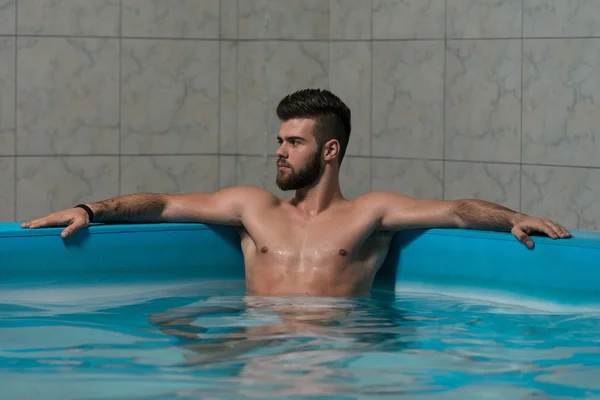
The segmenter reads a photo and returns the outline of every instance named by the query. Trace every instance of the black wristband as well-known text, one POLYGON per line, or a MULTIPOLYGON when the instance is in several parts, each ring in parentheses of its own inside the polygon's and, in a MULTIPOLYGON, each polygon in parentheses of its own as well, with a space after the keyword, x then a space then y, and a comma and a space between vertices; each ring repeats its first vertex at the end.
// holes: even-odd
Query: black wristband
POLYGON ((89 217, 89 222, 92 223, 94 219, 94 214, 93 212, 87 205, 83 204, 79 204, 74 207, 74 208, 78 208, 77 207, 84 209, 87 213, 89 217))

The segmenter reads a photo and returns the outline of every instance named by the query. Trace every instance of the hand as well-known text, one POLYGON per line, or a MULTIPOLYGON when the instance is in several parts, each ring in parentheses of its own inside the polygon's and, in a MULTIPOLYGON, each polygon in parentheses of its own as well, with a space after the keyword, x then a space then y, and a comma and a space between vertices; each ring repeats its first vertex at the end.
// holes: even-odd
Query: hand
POLYGON ((553 239, 566 238, 572 237, 571 233, 564 227, 548 219, 543 219, 527 216, 525 215, 514 223, 511 233, 521 242, 525 244, 528 248, 532 249, 535 245, 529 235, 534 232, 539 232, 544 233, 553 239))
POLYGON ((22 228, 32 228, 32 229, 44 227, 54 227, 67 226, 61 233, 61 238, 66 238, 82 228, 89 226, 89 217, 86 211, 80 208, 73 208, 51 214, 45 217, 20 224, 22 228))

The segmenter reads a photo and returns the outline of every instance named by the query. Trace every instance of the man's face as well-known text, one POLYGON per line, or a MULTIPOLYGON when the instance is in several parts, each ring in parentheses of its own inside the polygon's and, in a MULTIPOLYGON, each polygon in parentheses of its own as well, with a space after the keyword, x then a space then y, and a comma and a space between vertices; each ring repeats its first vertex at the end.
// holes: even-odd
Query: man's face
POLYGON ((278 138, 280 146, 276 152, 278 158, 276 183, 281 190, 296 190, 313 185, 319 179, 322 168, 321 152, 313 132, 315 121, 310 119, 292 119, 281 124, 280 132, 278 138))

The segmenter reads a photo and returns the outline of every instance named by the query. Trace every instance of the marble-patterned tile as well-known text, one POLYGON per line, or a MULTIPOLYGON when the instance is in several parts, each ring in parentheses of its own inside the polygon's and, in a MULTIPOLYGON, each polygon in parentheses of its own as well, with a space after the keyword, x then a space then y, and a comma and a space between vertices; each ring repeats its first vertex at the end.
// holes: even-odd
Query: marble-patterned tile
POLYGON ((522 213, 542 218, 548 218, 564 226, 568 229, 589 230, 600 231, 600 169, 593 169, 564 167, 533 166, 524 165, 522 181, 522 213))
POLYGON ((220 126, 219 153, 236 153, 236 148, 237 107, 237 81, 238 77, 236 73, 237 61, 237 42, 231 41, 221 41, 220 44, 220 62, 219 66, 220 70, 220 126))
POLYGON ((447 161, 445 164, 445 188, 444 198, 448 200, 467 199, 475 199, 489 201, 519 212, 520 204, 520 165, 465 162, 451 162, 447 161))
POLYGON ((220 37, 223 39, 237 39, 238 35, 237 29, 238 25, 238 0, 220 0, 220 37))
POLYGON ((236 186, 236 156, 231 155, 219 155, 219 189, 222 189, 234 186, 236 186))
POLYGON ((119 39, 43 38, 17 38, 19 71, 17 81, 17 154, 47 155, 56 154, 118 154, 119 121, 119 39))
POLYGON ((359 157, 345 156, 342 163, 339 176, 341 191, 345 198, 352 200, 370 192, 371 182, 370 159, 366 157, 359 157))
POLYGON ((0 38, 0 155, 14 155, 15 145, 15 78, 15 38, 0 38))
POLYGON ((415 160, 387 159, 383 158, 371 158, 372 182, 372 191, 389 191, 417 198, 428 199, 443 199, 443 161, 415 160))
POLYGON ((0 157, 0 222, 10 222, 15 220, 14 210, 15 204, 14 182, 15 174, 15 161, 14 157, 0 157))
POLYGON ((215 41, 186 41, 144 40, 128 39, 123 41, 122 82, 122 152, 130 154, 155 154, 216 153, 218 148, 219 102, 218 94, 219 86, 219 43, 215 41))
POLYGON ((372 0, 373 39, 440 39, 445 37, 445 1, 441 0, 372 0))
POLYGON ((268 157, 250 156, 237 156, 236 163, 236 177, 237 185, 242 186, 250 186, 257 187, 270 192, 282 198, 293 198, 295 191, 283 191, 278 188, 276 182, 277 168, 276 163, 278 158, 269 156, 268 157))
POLYGON ((520 162, 521 65, 521 40, 490 40, 449 41, 447 45, 446 78, 446 158, 457 160, 520 162))
POLYGON ((17 208, 17 221, 24 221, 42 217, 52 213, 66 209, 80 203, 94 202, 118 196, 118 156, 104 156, 70 157, 23 157, 17 158, 17 190, 16 194, 17 208))
POLYGON ((531 39, 524 42, 523 89, 523 162, 535 164, 553 164, 587 166, 600 166, 600 142, 597 128, 600 124, 600 114, 597 109, 600 102, 600 71, 597 67, 600 63, 600 41, 593 39, 531 39))
POLYGON ((274 0, 244 0, 238 2, 238 34, 240 39, 294 39, 298 40, 319 39, 329 39, 329 2, 325 0, 288 0, 284 1, 274 0))
POLYGON ((374 42, 373 49, 372 145, 371 154, 375 156, 427 158, 442 158, 443 152, 444 41, 406 41, 404 42, 374 42))
POLYGON ((16 31, 15 18, 16 20, 16 0, 0 0, 0 34, 7 35, 14 35, 16 31))
POLYGON ((370 1, 360 0, 330 0, 330 40, 367 40, 371 39, 372 6, 370 1))
POLYGON ((352 126, 350 140, 345 155, 370 155, 371 119, 371 43, 362 41, 363 42, 330 42, 330 56, 329 83, 331 91, 339 97, 351 109, 351 122, 352 126))
POLYGON ((217 190, 219 181, 218 172, 218 156, 197 156, 123 156, 121 162, 121 186, 120 190, 122 194, 142 192, 169 193, 213 192, 217 190))
POLYGON ((523 0, 523 31, 524 37, 579 37, 600 36, 600 2, 597 0, 523 0))
POLYGON ((278 147, 276 137, 279 131, 280 122, 276 114, 276 107, 283 97, 297 90, 307 88, 328 89, 329 44, 320 42, 290 42, 276 41, 252 42, 238 43, 238 57, 237 80, 238 89, 237 108, 237 153, 258 155, 273 154, 278 147))
POLYGON ((448 38, 520 38, 522 31, 522 0, 447 0, 446 29, 448 38))
POLYGON ((219 0, 123 0, 123 18, 122 26, 123 36, 130 37, 141 37, 196 38, 219 38, 219 0))
POLYGON ((96 0, 92 1, 70 0, 18 0, 18 14, 17 29, 20 35, 66 35, 119 36, 119 19, 120 9, 119 0, 96 0))

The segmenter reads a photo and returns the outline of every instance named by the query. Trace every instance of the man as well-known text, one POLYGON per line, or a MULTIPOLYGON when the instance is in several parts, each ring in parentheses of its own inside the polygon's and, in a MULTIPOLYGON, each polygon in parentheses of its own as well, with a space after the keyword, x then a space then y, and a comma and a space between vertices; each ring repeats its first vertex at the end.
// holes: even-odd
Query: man
POLYGON ((534 248, 529 233, 540 232, 555 239, 571 237, 567 229, 549 220, 531 217, 489 202, 477 200, 440 200, 418 199, 391 192, 373 192, 350 201, 343 197, 339 183, 339 170, 348 144, 351 127, 351 111, 338 97, 326 90, 308 89, 295 92, 283 98, 276 109, 281 123, 277 152, 277 185, 283 190, 295 190, 295 197, 286 200, 254 187, 232 187, 212 193, 178 194, 173 195, 146 193, 131 194, 69 209, 23 224, 27 228, 66 226, 61 236, 65 238, 92 222, 131 223, 172 222, 196 222, 234 226, 239 233, 245 262, 248 293, 260 295, 291 295, 346 296, 369 292, 376 273, 387 255, 393 234, 403 229, 440 227, 508 231, 529 248, 534 248))

